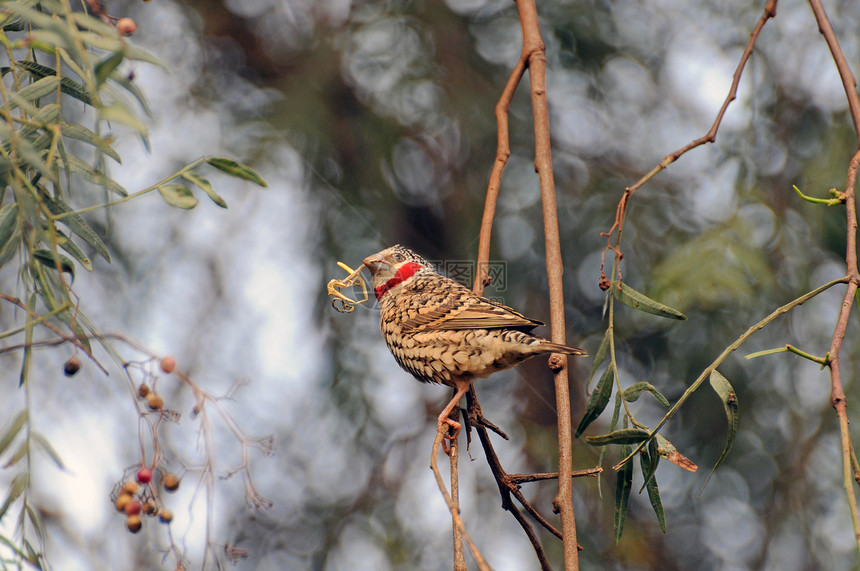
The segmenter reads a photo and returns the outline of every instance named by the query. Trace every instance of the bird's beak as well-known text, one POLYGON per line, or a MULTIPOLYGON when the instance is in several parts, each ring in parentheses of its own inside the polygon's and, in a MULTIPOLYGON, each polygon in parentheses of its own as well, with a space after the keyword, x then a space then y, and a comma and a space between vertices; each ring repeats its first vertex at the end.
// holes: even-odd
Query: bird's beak
POLYGON ((369 256, 363 260, 364 266, 368 268, 371 272, 375 274, 379 270, 388 266, 388 263, 386 262, 381 254, 374 254, 369 256))

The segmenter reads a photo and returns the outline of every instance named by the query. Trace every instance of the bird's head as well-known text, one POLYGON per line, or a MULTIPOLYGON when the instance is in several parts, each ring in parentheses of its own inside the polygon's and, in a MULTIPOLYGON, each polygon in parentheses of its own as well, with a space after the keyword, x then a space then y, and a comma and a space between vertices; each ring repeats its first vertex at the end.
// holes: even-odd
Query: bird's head
POLYGON ((378 300, 391 290, 408 282, 421 270, 432 270, 431 265, 419 255, 400 245, 395 245, 368 257, 363 260, 363 264, 368 268, 372 275, 374 291, 378 300))

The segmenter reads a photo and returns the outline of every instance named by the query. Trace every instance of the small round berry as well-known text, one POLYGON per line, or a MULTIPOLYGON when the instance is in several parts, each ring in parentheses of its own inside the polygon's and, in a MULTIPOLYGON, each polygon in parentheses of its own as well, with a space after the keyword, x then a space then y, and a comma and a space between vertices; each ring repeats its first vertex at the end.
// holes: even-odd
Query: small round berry
POLYGON ((176 475, 172 474, 168 474, 163 478, 162 482, 164 489, 169 492, 173 492, 177 490, 180 484, 180 479, 176 475))
POLYGON ((136 24, 133 19, 129 18, 121 18, 117 23, 116 27, 119 32, 124 35, 129 36, 135 33, 137 28, 136 24))
POLYGON ((126 494, 131 496, 135 495, 138 491, 139 487, 137 483, 130 481, 126 481, 123 485, 121 489, 121 494, 126 494))
POLYGON ((145 484, 149 483, 153 477, 153 472, 148 468, 141 468, 137 473, 137 479, 139 483, 145 484))
POLYGON ((168 356, 163 358, 160 362, 160 367, 163 372, 169 374, 175 370, 176 366, 176 360, 172 357, 168 356))
POLYGON ((172 520, 172 511, 165 509, 159 512, 159 519, 162 523, 169 524, 172 520))
POLYGON ((150 390, 149 386, 144 383, 140 385, 138 389, 138 393, 139 397, 144 398, 146 398, 149 393, 150 395, 150 390))
POLYGON ((64 374, 68 377, 71 377, 77 374, 80 369, 81 365, 80 360, 75 356, 73 356, 65 362, 63 370, 64 370, 64 374))
POLYGON ((163 406, 163 400, 158 394, 154 393, 149 393, 146 397, 147 403, 150 409, 155 410, 160 410, 163 406))
POLYGON ((132 495, 127 494, 122 494, 115 500, 115 508, 120 512, 124 512, 127 505, 133 501, 132 495))
POLYGON ((129 531, 133 533, 137 533, 141 529, 142 525, 142 521, 139 515, 129 515, 126 521, 126 525, 129 531))
POLYGON ((126 504, 124 510, 125 514, 130 516, 135 515, 139 515, 141 511, 141 502, 137 500, 133 500, 126 504))
POLYGON ((150 516, 155 514, 159 511, 155 503, 151 501, 147 501, 143 503, 142 508, 143 513, 150 516))

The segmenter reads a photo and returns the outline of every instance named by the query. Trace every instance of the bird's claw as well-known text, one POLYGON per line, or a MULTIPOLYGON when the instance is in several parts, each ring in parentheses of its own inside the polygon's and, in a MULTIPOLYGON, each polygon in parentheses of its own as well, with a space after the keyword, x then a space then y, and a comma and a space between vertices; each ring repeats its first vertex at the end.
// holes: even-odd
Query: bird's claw
POLYGON ((461 428, 461 423, 458 422, 448 417, 440 418, 437 427, 437 431, 443 435, 442 446, 443 451, 446 455, 450 455, 450 450, 447 441, 449 440, 453 442, 457 437, 461 428))
POLYGON ((366 284, 360 273, 365 266, 362 264, 355 271, 344 263, 339 261, 338 266, 350 273, 344 280, 333 279, 328 282, 327 287, 328 295, 333 296, 332 305, 337 311, 347 313, 353 311, 356 305, 366 302, 369 298, 366 284), (359 300, 352 299, 343 294, 340 290, 345 288, 349 288, 360 284, 363 295, 363 299, 359 300))

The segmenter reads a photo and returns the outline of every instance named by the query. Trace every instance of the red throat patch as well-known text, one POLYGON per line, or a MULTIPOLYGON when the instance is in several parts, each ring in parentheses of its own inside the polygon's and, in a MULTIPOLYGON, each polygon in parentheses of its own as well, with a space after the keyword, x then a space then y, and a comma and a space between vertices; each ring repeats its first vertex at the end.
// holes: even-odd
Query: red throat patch
POLYGON ((399 268, 393 277, 389 279, 386 283, 374 289, 374 292, 377 300, 381 300, 384 294, 396 286, 412 277, 418 270, 422 269, 423 265, 413 262, 408 262, 399 268))

